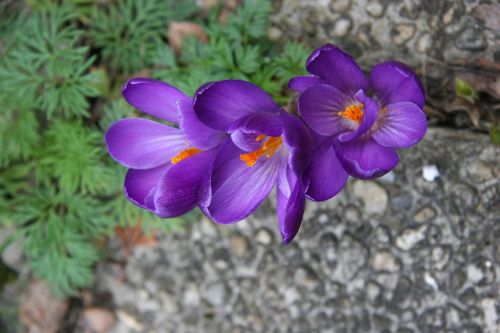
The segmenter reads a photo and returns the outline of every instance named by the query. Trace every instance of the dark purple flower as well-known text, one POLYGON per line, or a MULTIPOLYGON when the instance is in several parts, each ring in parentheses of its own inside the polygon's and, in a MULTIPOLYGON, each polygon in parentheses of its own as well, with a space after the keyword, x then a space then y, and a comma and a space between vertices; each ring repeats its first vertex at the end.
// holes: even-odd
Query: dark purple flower
POLYGON ((207 215, 217 222, 225 224, 238 222, 251 214, 277 184, 277 211, 279 228, 285 244, 290 242, 299 230, 305 203, 304 185, 302 181, 302 175, 308 161, 308 153, 311 145, 309 132, 301 121, 282 110, 265 91, 251 83, 237 80, 227 80, 206 84, 195 93, 194 109, 200 120, 210 128, 228 133, 231 137, 223 143, 215 158, 211 175, 205 182, 203 194, 200 198, 200 204, 207 215))
POLYGON ((138 118, 129 118, 118 121, 109 128, 106 134, 106 142, 109 153, 115 160, 129 169, 125 178, 124 189, 126 197, 132 202, 140 207, 145 208, 162 217, 172 217, 182 215, 197 206, 198 191, 203 178, 207 178, 218 146, 225 138, 225 133, 208 128, 198 120, 192 106, 192 98, 166 83, 152 79, 136 78, 127 82, 121 91, 128 103, 147 114, 174 124, 180 123, 180 129, 146 119, 138 118))
POLYGON ((332 45, 328 44, 313 52, 306 64, 307 70, 312 75, 293 78, 289 83, 290 88, 300 92, 299 101, 299 111, 304 120, 314 131, 323 136, 330 137, 335 148, 336 155, 347 172, 354 177, 365 179, 371 179, 382 175, 393 169, 397 164, 399 159, 395 148, 405 148, 413 145, 423 138, 427 128, 426 117, 422 110, 425 102, 425 96, 420 82, 414 72, 404 64, 394 61, 378 64, 372 68, 369 81, 349 54, 332 45), (370 90, 375 94, 373 98, 366 95, 370 90))

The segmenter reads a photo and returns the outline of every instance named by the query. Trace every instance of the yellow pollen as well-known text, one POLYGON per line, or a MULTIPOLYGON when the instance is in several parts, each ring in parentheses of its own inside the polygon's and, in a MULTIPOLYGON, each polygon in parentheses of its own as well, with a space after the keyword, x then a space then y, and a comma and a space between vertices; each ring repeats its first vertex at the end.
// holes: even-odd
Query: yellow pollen
POLYGON ((362 104, 355 104, 347 106, 343 112, 339 112, 339 116, 343 118, 358 122, 359 124, 361 121, 364 113, 363 108, 364 110, 364 105, 362 104))
POLYGON ((175 156, 171 158, 171 163, 174 164, 175 164, 185 159, 201 152, 202 152, 202 150, 195 148, 187 148, 175 156))
MULTIPOLYGON (((259 158, 265 155, 268 159, 272 156, 281 145, 283 141, 281 136, 277 137, 271 137, 258 149, 250 153, 240 154, 240 160, 246 163, 247 166, 250 167, 254 166, 259 158)), ((256 141, 261 141, 267 136, 263 135, 260 135, 256 137, 256 141)))

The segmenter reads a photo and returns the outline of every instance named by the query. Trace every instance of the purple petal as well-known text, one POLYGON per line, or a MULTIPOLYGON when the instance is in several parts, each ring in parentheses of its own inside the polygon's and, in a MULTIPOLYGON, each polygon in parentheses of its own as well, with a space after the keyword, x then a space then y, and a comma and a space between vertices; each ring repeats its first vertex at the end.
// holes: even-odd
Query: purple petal
POLYGON ((157 80, 145 78, 135 78, 128 81, 122 89, 122 94, 128 103, 145 113, 158 118, 174 123, 178 123, 177 109, 176 104, 178 100, 190 100, 190 98, 178 89, 164 82, 157 80))
POLYGON ((361 69, 356 63, 350 55, 334 45, 327 44, 322 47, 315 50, 309 58, 306 65, 307 69, 310 73, 326 80, 330 84, 345 94, 354 95, 358 90, 362 89, 366 90, 369 86, 369 83, 361 69))
POLYGON ((273 113, 267 112, 260 112, 256 113, 253 113, 239 119, 234 122, 229 126, 228 130, 234 143, 241 149, 248 151, 254 151, 260 147, 260 143, 257 139, 257 135, 261 135, 276 137, 281 135, 283 131, 283 124, 279 116, 273 113))
POLYGON ((200 198, 200 204, 205 206, 203 210, 216 222, 225 224, 238 222, 252 213, 269 194, 276 182, 278 174, 286 165, 286 160, 284 161, 281 155, 277 151, 271 158, 261 157, 254 166, 248 167, 244 162, 240 160, 240 155, 246 152, 235 146, 231 140, 227 140, 221 147, 215 159, 211 179, 209 180, 210 188, 202 190, 206 197, 200 198))
POLYGON ((344 111, 345 107, 349 105, 350 97, 344 94, 334 87, 328 85, 322 84, 313 86, 300 95, 298 101, 298 106, 299 112, 304 120, 313 130, 322 135, 327 136, 331 136, 343 132, 351 130, 344 120, 337 113, 344 111))
POLYGON ((356 131, 351 132, 342 134, 338 137, 339 141, 344 142, 350 141, 359 137, 371 129, 377 119, 379 111, 379 107, 375 101, 364 94, 364 91, 360 90, 356 94, 355 98, 360 102, 364 104, 363 115, 361 122, 359 126, 356 131))
POLYGON ((308 181, 308 185, 306 194, 309 199, 316 201, 325 201, 335 196, 344 186, 348 178, 348 175, 339 161, 337 157, 331 140, 327 140, 321 144, 313 151, 310 163, 305 173, 305 176, 308 181))
POLYGON ((425 134, 427 129, 427 123, 425 114, 417 105, 410 102, 399 102, 401 103, 388 104, 386 113, 383 113, 378 122, 379 126, 376 131, 372 134, 373 139, 383 146, 403 148, 411 146, 421 140, 425 134))
POLYGON ((213 148, 221 144, 227 135, 224 131, 215 130, 207 126, 200 121, 193 109, 193 104, 191 100, 179 100, 177 107, 179 115, 180 128, 182 129, 186 138, 194 147, 205 150, 213 148))
POLYGON ((368 135, 364 136, 349 142, 343 143, 336 141, 335 148, 337 155, 344 168, 351 176, 362 179, 372 179, 383 175, 393 169, 398 164, 399 160, 396 150, 392 148, 381 146, 368 135))
POLYGON ((287 244, 291 242, 298 232, 301 224, 305 206, 305 198, 302 183, 298 181, 296 175, 293 181, 289 182, 286 184, 278 183, 277 196, 277 209, 278 223, 283 243, 287 244))
POLYGON ((140 207, 146 208, 145 200, 148 195, 153 192, 158 181, 167 171, 172 164, 164 164, 155 168, 142 170, 133 169, 129 169, 126 175, 124 185, 124 193, 128 200, 140 207))
POLYGON ((425 97, 423 88, 421 83, 415 72, 406 65, 396 61, 389 61, 374 66, 371 71, 370 83, 375 93, 383 106, 394 103, 403 102, 412 102, 422 109, 425 103, 425 97))
POLYGON ((280 108, 266 92, 254 84, 245 81, 237 80, 225 80, 207 84, 198 89, 195 95, 194 108, 196 113, 201 121, 208 126, 216 129, 225 131, 235 120, 256 112, 271 112, 278 113, 280 108))
POLYGON ((283 140, 288 150, 288 162, 295 173, 301 174, 309 162, 310 156, 313 146, 311 134, 305 125, 302 120, 283 111, 280 115, 280 117, 284 125, 283 140))
POLYGON ((300 93, 304 92, 307 89, 314 85, 321 84, 326 82, 320 78, 310 75, 308 76, 298 76, 293 78, 289 80, 288 84, 289 88, 300 93))
POLYGON ((255 133, 247 133, 241 130, 237 130, 231 133, 231 139, 236 146, 241 149, 247 152, 251 152, 256 150, 260 148, 262 143, 259 139, 259 134, 255 133))
POLYGON ((169 162, 171 158, 187 147, 187 143, 181 130, 161 124, 155 122, 150 120, 138 118, 128 118, 116 122, 108 129, 105 139, 110 156, 121 164, 129 168, 136 169, 150 169, 169 162))
POLYGON ((157 184, 154 197, 155 213, 161 217, 168 218, 182 215, 195 208, 198 202, 198 193, 202 180, 207 177, 211 170, 212 163, 216 153, 216 148, 193 155, 171 166, 157 184))

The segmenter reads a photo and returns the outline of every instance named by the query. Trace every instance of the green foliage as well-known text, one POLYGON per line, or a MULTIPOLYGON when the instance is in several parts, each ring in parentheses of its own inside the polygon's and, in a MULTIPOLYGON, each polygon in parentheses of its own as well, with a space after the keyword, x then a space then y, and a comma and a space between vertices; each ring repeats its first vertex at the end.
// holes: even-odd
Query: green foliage
POLYGON ((49 184, 52 178, 56 178, 61 189, 68 192, 74 192, 80 189, 84 192, 88 192, 94 194, 102 193, 106 188, 110 179, 111 170, 102 162, 105 156, 105 151, 103 143, 102 133, 95 129, 84 126, 77 122, 68 122, 56 120, 47 131, 45 137, 45 141, 39 152, 38 163, 38 179, 49 184))
POLYGON ((151 65, 151 60, 162 42, 162 37, 166 34, 169 21, 173 19, 182 21, 192 14, 197 9, 193 0, 182 1, 150 0, 125 0, 110 4, 106 9, 95 8, 92 18, 91 37, 96 46, 101 50, 101 55, 112 71, 129 74, 151 65))
POLYGON ((27 0, 0 2, 0 140, 0 225, 16 230, 13 237, 22 239, 26 256, 35 275, 47 280, 56 292, 70 294, 91 283, 93 266, 102 256, 99 244, 118 226, 132 226, 140 224, 147 233, 153 230, 171 231, 200 216, 198 211, 181 218, 165 220, 136 207, 123 196, 123 181, 126 170, 108 156, 104 143, 104 133, 113 122, 123 118, 138 116, 137 112, 121 98, 120 89, 126 79, 139 71, 164 80, 191 94, 204 82, 225 79, 244 79, 258 84, 283 105, 288 103, 290 92, 286 85, 290 77, 304 73, 303 64, 309 51, 300 44, 289 42, 282 48, 267 38, 271 0, 245 0, 224 24, 219 21, 220 7, 199 15, 195 0, 119 0, 107 1, 85 0, 27 0), (166 39, 170 21, 183 21, 191 18, 207 32, 209 42, 202 42, 194 37, 183 38, 181 52, 174 51, 166 39))
POLYGON ((498 125, 493 126, 490 131, 490 138, 491 142, 495 144, 500 145, 500 124, 496 124, 498 125))
POLYGON ((56 190, 49 187, 43 187, 35 191, 16 197, 13 201, 13 209, 12 218, 16 224, 21 225, 20 234, 25 239, 24 246, 25 252, 35 275, 45 279, 53 286, 54 290, 62 294, 72 293, 78 288, 86 286, 92 279, 91 267, 99 258, 99 253, 93 243, 93 239, 107 230, 111 224, 108 216, 97 200, 80 194, 56 190))
POLYGON ((74 21, 75 17, 71 6, 54 7, 35 13, 24 23, 19 25, 15 33, 15 42, 8 49, 0 64, 0 88, 8 99, 33 101, 50 119, 57 111, 66 116, 76 115, 81 116, 87 116, 89 103, 87 97, 97 96, 97 91, 92 85, 93 75, 87 71, 94 61, 94 57, 87 57, 88 47, 77 45, 82 36, 82 31, 78 29, 74 21))
POLYGON ((474 104, 477 97, 477 93, 476 92, 470 84, 466 81, 456 77, 455 81, 455 85, 456 95, 461 97, 465 99, 469 102, 473 104, 474 104))
POLYGON ((7 140, 2 140, 3 144, 0 150, 0 167, 8 165, 11 161, 19 159, 26 159, 33 155, 35 147, 37 146, 39 138, 38 126, 39 126, 34 113, 30 110, 30 106, 21 104, 17 107, 4 105, 4 109, 0 114, 0 138, 10 138, 7 140))

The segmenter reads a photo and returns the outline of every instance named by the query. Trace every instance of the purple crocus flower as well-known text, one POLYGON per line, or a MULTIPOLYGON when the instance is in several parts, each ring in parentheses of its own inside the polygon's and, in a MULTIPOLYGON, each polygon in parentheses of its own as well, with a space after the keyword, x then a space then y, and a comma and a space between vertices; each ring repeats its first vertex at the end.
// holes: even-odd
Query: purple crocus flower
MULTIPOLYGON (((396 148, 405 148, 413 145, 423 138, 427 128, 426 117, 422 110, 425 102, 425 98, 421 83, 414 72, 404 64, 394 61, 385 62, 372 67, 369 80, 349 54, 332 45, 328 44, 313 52, 307 61, 306 68, 311 75, 293 78, 289 83, 290 88, 300 92, 298 105, 300 114, 308 125, 317 133, 330 139, 335 149, 336 156, 346 171, 352 176, 363 179, 369 179, 381 176, 394 168, 399 160, 396 148), (367 92, 373 92, 373 98, 368 96, 367 92)), ((331 161, 335 160, 330 149, 328 151, 331 161)), ((317 152, 318 156, 325 158, 321 152, 317 152)), ((344 171, 338 169, 339 175, 344 171)))
POLYGON ((204 212, 216 222, 225 224, 238 222, 251 214, 277 185, 277 211, 279 227, 284 244, 289 243, 298 232, 303 215, 305 203, 304 185, 302 175, 308 161, 308 154, 311 144, 309 132, 302 122, 280 108, 267 93, 252 83, 238 80, 226 80, 206 84, 195 93, 194 109, 200 120, 209 128, 229 134, 231 138, 224 142, 215 157, 211 175, 204 184, 205 188, 200 199, 200 204, 204 212))
POLYGON ((224 133, 212 130, 198 120, 192 106, 192 98, 166 83, 152 79, 136 78, 127 82, 122 90, 122 94, 129 104, 151 116, 175 124, 180 124, 180 129, 147 119, 139 118, 129 118, 117 121, 108 129, 105 139, 109 153, 115 160, 129 169, 125 178, 124 191, 127 198, 137 206, 147 209, 161 217, 172 217, 181 215, 193 209, 197 204, 198 191, 202 180, 208 176, 218 146, 224 139, 224 133))

